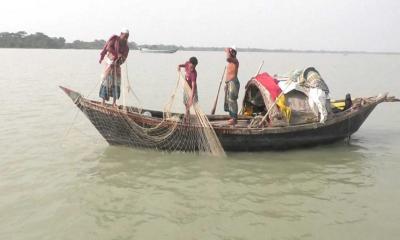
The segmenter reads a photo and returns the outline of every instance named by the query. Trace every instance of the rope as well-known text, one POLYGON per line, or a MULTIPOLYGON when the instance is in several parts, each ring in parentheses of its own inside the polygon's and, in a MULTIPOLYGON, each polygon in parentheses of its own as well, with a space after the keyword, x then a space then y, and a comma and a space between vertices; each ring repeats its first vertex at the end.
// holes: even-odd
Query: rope
MULTIPOLYGON (((181 122, 179 115, 175 115, 171 111, 175 104, 176 96, 179 86, 183 86, 184 93, 189 95, 190 88, 182 76, 182 72, 178 72, 176 84, 162 112, 162 118, 148 118, 152 121, 159 121, 148 124, 138 120, 143 117, 135 114, 141 114, 142 109, 132 109, 123 104, 123 108, 110 108, 107 106, 95 104, 84 98, 80 98, 75 104, 79 105, 84 113, 96 127, 107 141, 111 143, 120 143, 135 147, 158 149, 173 151, 179 150, 191 152, 201 152, 217 156, 225 156, 225 153, 213 128, 206 115, 201 109, 196 101, 189 109, 196 114, 188 116, 192 119, 189 125, 181 122)), ((135 98, 141 104, 139 99, 134 92, 129 81, 128 63, 126 62, 126 88, 124 79, 120 75, 122 93, 125 98, 130 92, 135 98), (124 94, 127 89, 128 94, 124 94)), ((117 86, 118 82, 118 66, 113 64, 109 70, 113 77, 111 87, 113 97, 116 101, 117 86)), ((72 123, 66 134, 71 131, 73 125, 72 123)), ((109 78, 104 78, 102 84, 107 80, 111 82, 109 78)), ((74 121, 78 115, 76 113, 74 121)))

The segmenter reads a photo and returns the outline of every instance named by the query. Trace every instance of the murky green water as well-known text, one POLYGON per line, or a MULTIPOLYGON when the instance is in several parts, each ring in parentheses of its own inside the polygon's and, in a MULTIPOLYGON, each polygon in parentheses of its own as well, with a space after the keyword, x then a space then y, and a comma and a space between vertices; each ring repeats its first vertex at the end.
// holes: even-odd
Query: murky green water
MULTIPOLYGON (((219 159, 181 153, 170 154, 108 146, 94 128, 57 86, 64 85, 97 99, 99 77, 102 67, 97 63, 98 51, 50 50, 2 50, 0 54, 4 60, 0 68, 2 86, 0 116, 0 239, 225 239, 398 239, 400 220, 400 147, 400 104, 390 103, 379 105, 352 139, 350 146, 340 141, 333 145, 279 152, 249 153, 228 153, 228 159, 219 159)), ((243 86, 247 79, 256 71, 261 60, 265 60, 263 70, 272 73, 284 73, 291 69, 312 65, 319 69, 331 88, 333 98, 341 98, 349 91, 354 96, 372 95, 387 91, 400 97, 400 85, 397 72, 400 67, 400 56, 364 55, 239 53, 241 64, 239 77, 243 86)), ((224 64, 224 54, 212 52, 179 52, 165 55, 131 52, 129 60, 129 77, 143 106, 160 110, 176 83, 176 65, 192 55, 199 57, 199 92, 201 104, 207 113, 211 108, 224 64)))

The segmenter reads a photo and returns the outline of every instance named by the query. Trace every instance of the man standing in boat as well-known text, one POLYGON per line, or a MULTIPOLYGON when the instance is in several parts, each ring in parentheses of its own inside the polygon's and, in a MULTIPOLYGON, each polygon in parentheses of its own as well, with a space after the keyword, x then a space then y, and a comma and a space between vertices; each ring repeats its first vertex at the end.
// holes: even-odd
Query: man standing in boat
POLYGON ((227 48, 225 50, 227 57, 227 64, 225 93, 224 111, 229 112, 230 117, 231 117, 228 121, 228 125, 234 125, 237 123, 238 113, 238 106, 237 101, 239 92, 240 84, 238 78, 238 74, 239 62, 236 56, 237 55, 237 51, 235 47, 227 48))
POLYGON ((123 29, 119 36, 114 35, 107 41, 100 54, 100 58, 99 63, 101 64, 104 60, 106 64, 105 70, 102 75, 102 83, 100 88, 99 95, 103 100, 103 106, 107 100, 108 101, 110 97, 113 97, 113 106, 116 107, 116 100, 119 99, 121 90, 121 68, 120 66, 124 63, 128 56, 129 50, 128 43, 129 33, 129 29, 123 29))
POLYGON ((190 92, 188 92, 184 91, 184 104, 186 108, 186 114, 187 115, 185 115, 188 119, 190 111, 190 108, 193 104, 194 103, 198 101, 197 86, 197 74, 196 67, 198 63, 198 61, 196 57, 191 57, 186 63, 178 65, 178 70, 179 72, 181 68, 185 68, 185 79, 190 88, 190 92))

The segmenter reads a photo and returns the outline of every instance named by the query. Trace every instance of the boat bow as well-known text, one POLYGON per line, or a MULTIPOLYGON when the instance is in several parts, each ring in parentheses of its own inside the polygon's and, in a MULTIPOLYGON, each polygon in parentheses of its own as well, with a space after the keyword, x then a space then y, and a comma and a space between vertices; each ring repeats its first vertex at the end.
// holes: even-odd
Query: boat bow
POLYGON ((75 105, 77 102, 82 96, 81 94, 77 92, 62 86, 58 86, 68 95, 66 96, 69 96, 74 103, 75 105))

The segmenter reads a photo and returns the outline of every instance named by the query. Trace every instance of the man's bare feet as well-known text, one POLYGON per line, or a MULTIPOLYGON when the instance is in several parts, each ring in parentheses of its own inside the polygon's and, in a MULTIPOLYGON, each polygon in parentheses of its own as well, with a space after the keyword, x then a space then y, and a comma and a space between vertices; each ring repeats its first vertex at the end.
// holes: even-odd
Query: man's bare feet
POLYGON ((184 124, 190 124, 190 115, 185 115, 183 119, 184 124))
POLYGON ((227 123, 228 125, 232 125, 233 126, 237 124, 237 119, 233 118, 232 118, 228 120, 227 123))
POLYGON ((190 113, 189 109, 186 109, 185 116, 184 114, 183 122, 186 124, 190 124, 190 113))

